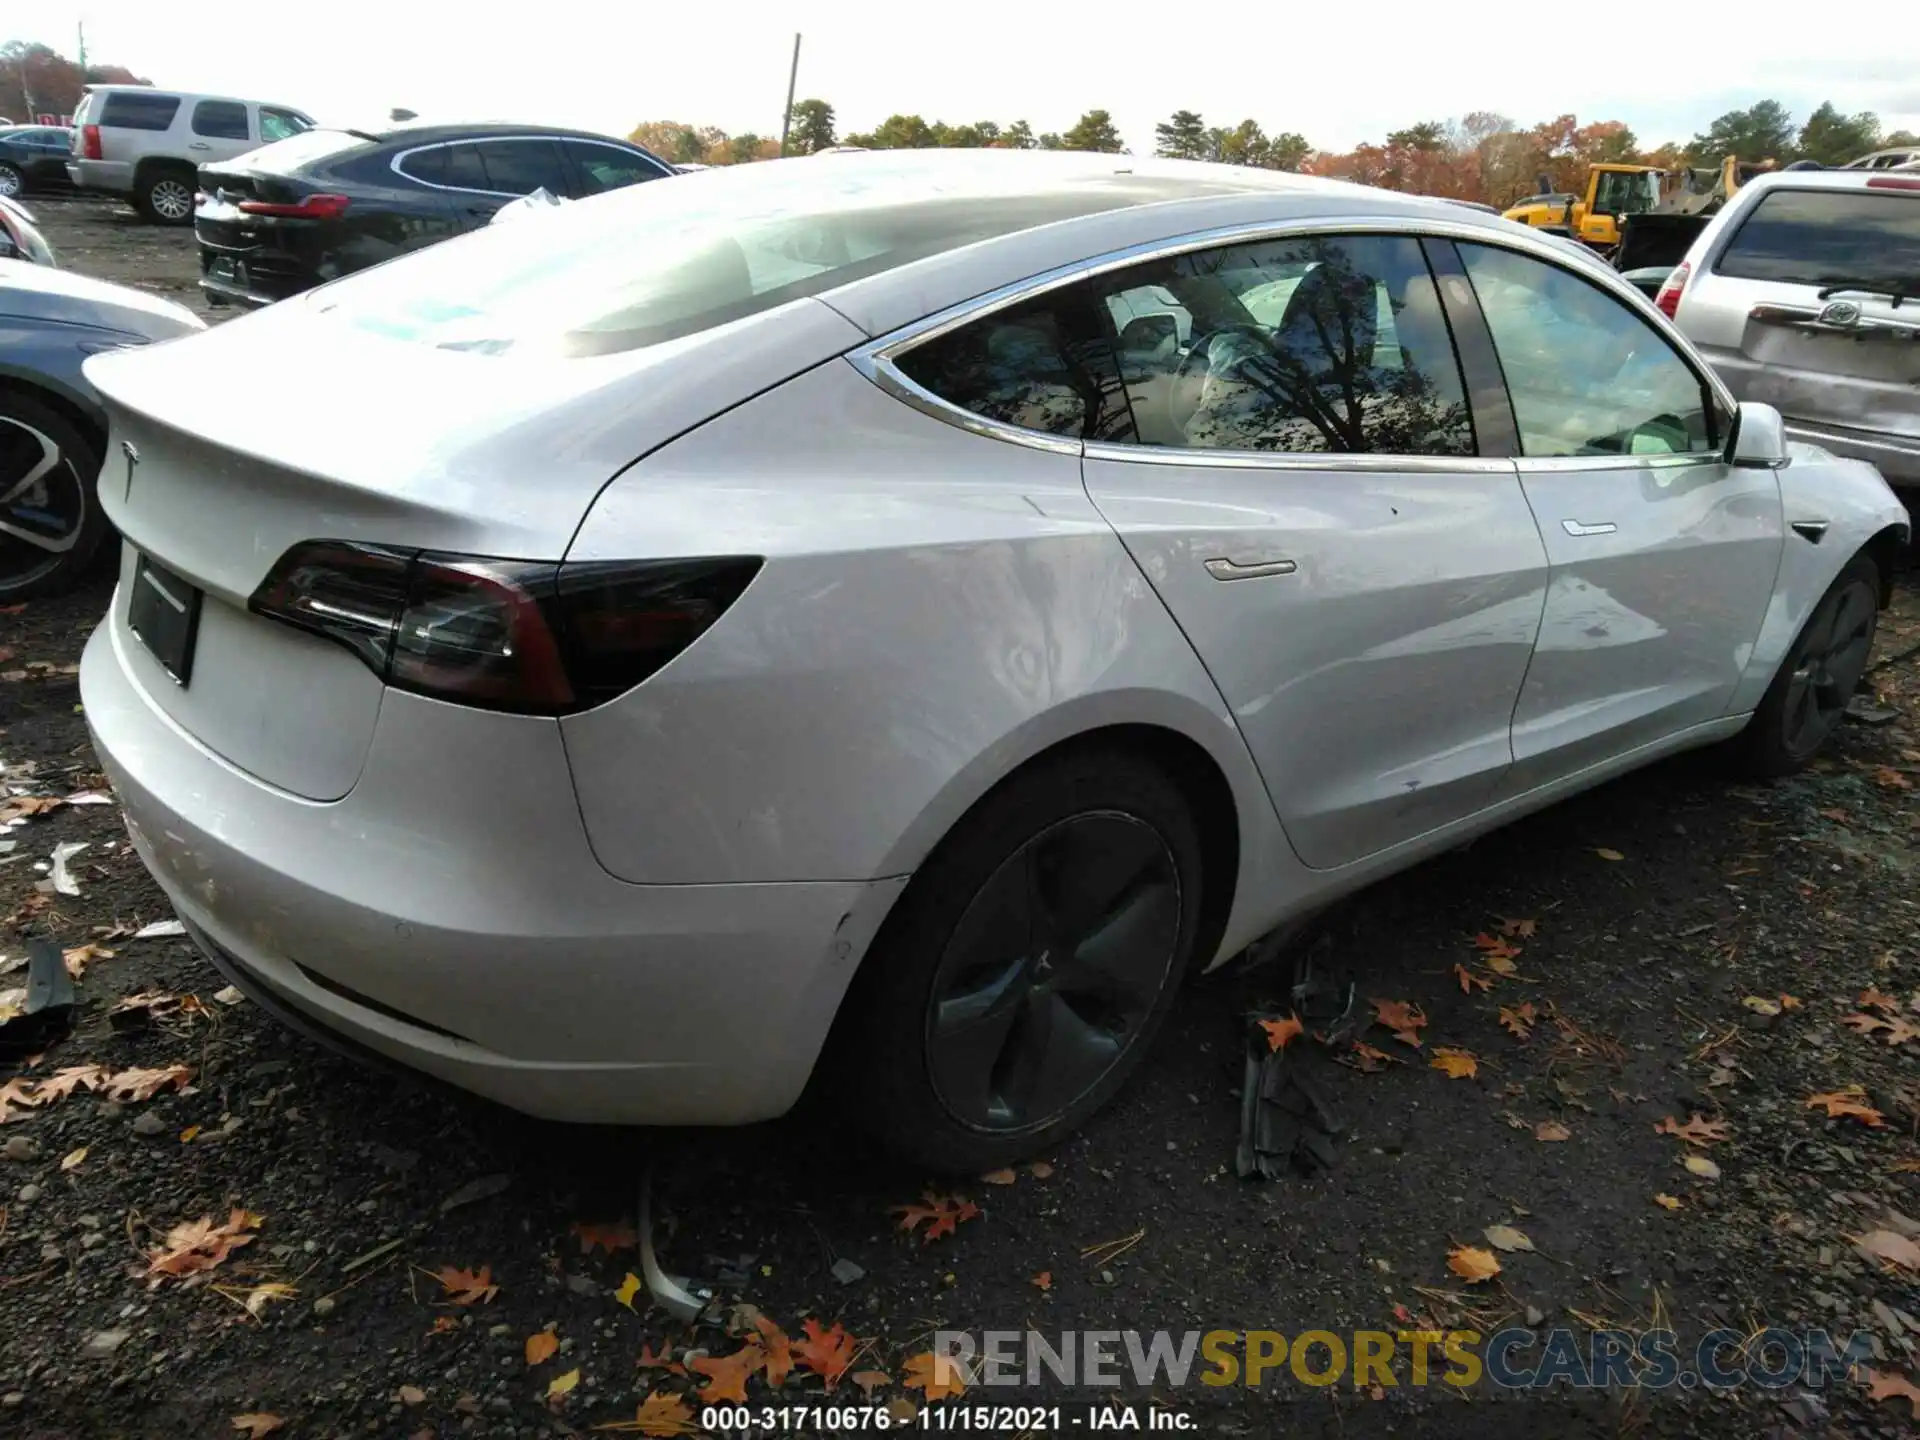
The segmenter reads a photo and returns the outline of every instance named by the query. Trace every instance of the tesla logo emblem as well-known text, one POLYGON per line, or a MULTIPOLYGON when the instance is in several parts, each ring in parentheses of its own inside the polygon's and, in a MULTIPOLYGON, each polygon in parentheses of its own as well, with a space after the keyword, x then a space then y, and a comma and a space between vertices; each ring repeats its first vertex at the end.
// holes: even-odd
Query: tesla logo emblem
POLYGON ((1819 323, 1839 327, 1849 327, 1855 325, 1861 317, 1861 311, 1858 303, 1850 300, 1835 300, 1825 305, 1818 317, 1819 323))
POLYGON ((126 474, 123 492, 123 502, 129 501, 136 468, 140 458, 137 450, 131 442, 123 440, 121 446, 126 462, 126 474))

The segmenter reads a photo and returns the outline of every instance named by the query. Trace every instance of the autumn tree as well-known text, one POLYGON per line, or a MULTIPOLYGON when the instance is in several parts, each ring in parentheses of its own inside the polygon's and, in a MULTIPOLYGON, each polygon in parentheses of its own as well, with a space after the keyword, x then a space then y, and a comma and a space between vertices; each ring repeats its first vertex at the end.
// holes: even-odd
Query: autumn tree
POLYGON ((627 137, 631 142, 672 163, 679 164, 706 163, 707 153, 713 144, 726 141, 725 133, 714 130, 703 131, 693 126, 675 121, 652 121, 637 125, 627 137))
POLYGON ((872 131, 846 137, 846 144, 873 149, 890 149, 933 148, 938 142, 934 130, 920 115, 893 114, 872 131))
POLYGON ((1038 142, 1029 123, 1022 118, 1009 125, 993 143, 998 148, 1029 149, 1037 148, 1038 142))
POLYGON ((91 65, 83 71, 76 63, 44 44, 13 40, 0 45, 0 114, 26 122, 41 113, 71 115, 77 108, 86 84, 123 84, 146 85, 152 82, 121 66, 91 65))
POLYGON ((807 99, 795 103, 791 111, 788 144, 788 152, 794 154, 813 154, 836 145, 835 108, 821 99, 807 99))
POLYGON ((1174 112, 1168 120, 1155 126, 1156 154, 1163 157, 1194 160, 1211 158, 1208 133, 1201 115, 1190 110, 1181 109, 1174 112))
POLYGON ((1084 113, 1075 125, 1058 137, 1059 143, 1055 148, 1102 153, 1122 153, 1125 147, 1108 111, 1094 108, 1084 113))
POLYGON ((1699 166, 1715 165, 1728 156, 1737 156, 1744 160, 1778 159, 1786 161, 1794 158, 1795 133, 1791 114, 1778 101, 1762 100, 1745 109, 1729 111, 1717 118, 1705 131, 1695 135, 1687 147, 1692 163, 1699 166))
POLYGON ((1798 157, 1829 165, 1842 165, 1882 146, 1879 117, 1871 112, 1862 112, 1849 116, 1843 114, 1830 102, 1824 102, 1811 114, 1799 132, 1797 143, 1798 157))

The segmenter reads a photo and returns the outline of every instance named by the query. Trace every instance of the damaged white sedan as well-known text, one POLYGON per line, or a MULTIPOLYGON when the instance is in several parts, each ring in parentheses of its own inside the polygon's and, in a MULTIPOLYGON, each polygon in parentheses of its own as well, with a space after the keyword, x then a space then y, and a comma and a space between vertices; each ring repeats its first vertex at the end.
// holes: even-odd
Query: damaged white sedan
POLYGON ((1049 1145, 1101 1107, 1136 1066, 1185 976, 1346 890, 1674 750, 1727 741, 1761 774, 1804 766, 1832 731, 1864 669, 1907 516, 1872 468, 1786 444, 1774 410, 1738 404, 1642 296, 1596 261, 1459 206, 1245 168, 1022 152, 878 152, 741 167, 590 199, 405 257, 156 352, 90 360, 113 423, 101 498, 127 542, 119 592, 83 663, 84 709, 142 856, 213 964, 282 1017, 540 1116, 606 1122, 737 1123, 781 1114, 816 1074, 850 1084, 851 1113, 927 1164, 976 1172, 1049 1145))

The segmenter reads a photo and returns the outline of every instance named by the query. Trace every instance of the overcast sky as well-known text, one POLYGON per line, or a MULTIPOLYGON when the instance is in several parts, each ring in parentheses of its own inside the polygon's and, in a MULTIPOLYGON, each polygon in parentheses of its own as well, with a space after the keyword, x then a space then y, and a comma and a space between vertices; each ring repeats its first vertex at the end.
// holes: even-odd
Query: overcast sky
POLYGON ((963 21, 964 8, 727 0, 699 5, 563 0, 455 5, 417 0, 330 0, 308 7, 187 4, 172 0, 9 0, 0 37, 43 41, 71 56, 82 19, 90 58, 126 65, 161 85, 277 101, 308 110, 324 123, 364 124, 400 104, 436 119, 515 119, 581 126, 623 135, 641 120, 668 119, 778 135, 794 29, 804 30, 798 94, 833 103, 845 134, 900 111, 953 122, 1028 119, 1036 132, 1065 129, 1085 108, 1108 108, 1132 150, 1151 151, 1154 124, 1178 107, 1192 108, 1216 125, 1252 117, 1268 130, 1297 130, 1319 149, 1345 149, 1415 122, 1488 108, 1528 124, 1571 110, 1583 121, 1624 119, 1648 145, 1688 137, 1722 111, 1773 96, 1801 118, 1821 101, 1879 112, 1889 128, 1920 129, 1920 33, 1911 4, 1855 0, 1842 26, 1811 23, 1805 5, 1677 6, 1632 13, 1591 6, 1468 0, 1444 8, 1385 0, 1369 4, 1204 6, 1182 3, 996 4, 963 21))

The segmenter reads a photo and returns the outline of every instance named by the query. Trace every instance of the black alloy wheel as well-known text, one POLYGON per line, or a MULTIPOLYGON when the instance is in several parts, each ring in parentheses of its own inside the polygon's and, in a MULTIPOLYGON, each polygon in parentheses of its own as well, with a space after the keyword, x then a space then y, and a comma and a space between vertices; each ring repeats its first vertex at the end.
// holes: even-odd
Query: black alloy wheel
POLYGON ((94 490, 100 461, 85 437, 64 417, 23 396, 0 396, 0 600, 52 593, 75 580, 96 552, 105 528, 94 490))
POLYGON ((1882 584, 1874 560, 1863 554, 1850 561, 1813 609, 1736 746, 1742 769, 1761 777, 1778 777, 1805 769, 1838 729, 1850 701, 1863 678, 1873 650, 1882 584))

